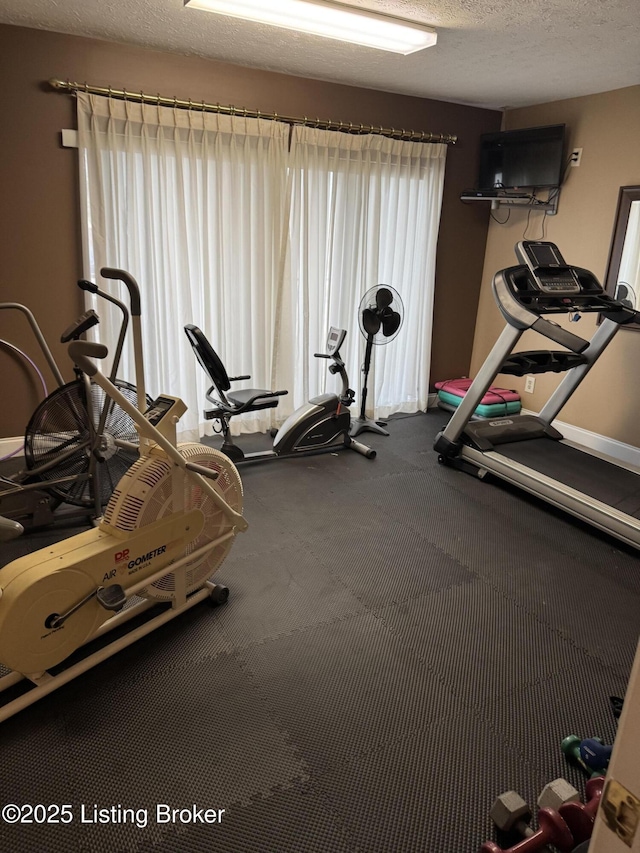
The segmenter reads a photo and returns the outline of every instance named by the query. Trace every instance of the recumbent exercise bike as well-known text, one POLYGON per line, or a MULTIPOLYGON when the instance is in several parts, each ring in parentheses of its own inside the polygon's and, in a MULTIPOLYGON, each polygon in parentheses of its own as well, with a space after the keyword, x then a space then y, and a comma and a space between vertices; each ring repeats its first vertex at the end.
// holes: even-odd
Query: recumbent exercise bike
POLYGON ((342 447, 350 448, 370 459, 376 457, 376 451, 349 436, 351 417, 349 406, 353 403, 355 392, 349 388, 347 372, 339 352, 346 336, 346 330, 331 327, 328 334, 325 353, 315 353, 314 357, 330 359, 329 372, 340 375, 342 386, 340 395, 327 393, 315 397, 294 411, 275 434, 272 450, 246 454, 234 442, 230 432, 230 421, 233 416, 278 406, 278 398, 287 394, 287 390, 241 389, 229 394, 231 382, 251 379, 248 375, 229 377, 224 365, 204 334, 197 326, 190 324, 183 327, 198 360, 212 383, 205 397, 215 407, 204 412, 205 419, 219 421, 223 438, 221 449, 234 463, 238 463, 326 451, 334 451, 342 447))

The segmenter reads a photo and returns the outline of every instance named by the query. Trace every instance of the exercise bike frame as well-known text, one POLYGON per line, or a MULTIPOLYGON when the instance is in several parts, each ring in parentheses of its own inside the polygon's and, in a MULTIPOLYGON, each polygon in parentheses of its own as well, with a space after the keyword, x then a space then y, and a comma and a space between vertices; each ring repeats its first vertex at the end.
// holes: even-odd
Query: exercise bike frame
MULTIPOLYGON (((0 477, 0 501, 3 511, 3 528, 11 538, 23 533, 23 524, 15 524, 30 519, 32 528, 46 526, 55 521, 53 498, 57 497, 55 487, 70 483, 89 482, 91 506, 65 512, 65 519, 90 516, 96 519, 101 517, 104 508, 101 496, 99 458, 103 449, 101 443, 107 418, 115 401, 106 395, 96 424, 92 398, 90 379, 74 364, 76 379, 67 385, 34 316, 27 307, 19 303, 0 303, 0 309, 13 309, 21 311, 25 316, 55 379, 59 389, 69 389, 82 382, 82 411, 76 412, 79 424, 89 426, 86 442, 58 452, 51 460, 23 469, 8 477, 0 477), (82 450, 86 451, 88 466, 85 472, 49 479, 38 479, 82 450)), ((129 321, 129 312, 125 304, 89 281, 79 280, 78 287, 100 297, 116 306, 123 314, 109 378, 115 384, 129 321)), ((87 315, 83 316, 60 337, 63 344, 74 338, 74 327, 87 315)), ((36 412, 59 391, 54 391, 36 408, 36 412)), ((110 268, 104 268, 103 274, 111 272, 110 268)))
MULTIPOLYGON (((157 426, 150 422, 141 409, 133 406, 110 379, 101 373, 91 358, 104 358, 107 354, 107 348, 98 343, 75 341, 69 346, 69 354, 87 377, 98 384, 109 398, 119 404, 137 425, 140 436, 139 451, 141 455, 152 453, 154 445, 158 446, 172 462, 171 476, 174 480, 172 514, 134 531, 116 536, 105 531, 94 530, 65 541, 69 553, 74 553, 75 543, 88 537, 94 540, 99 551, 98 559, 105 559, 109 567, 113 565, 113 550, 149 536, 148 528, 168 531, 183 527, 184 531, 174 548, 184 548, 187 553, 172 562, 169 555, 158 559, 159 568, 120 590, 128 601, 152 584, 169 574, 174 574, 176 582, 169 608, 76 663, 64 668, 55 675, 47 671, 27 673, 12 671, 0 679, 0 693, 27 679, 34 685, 26 693, 0 707, 0 722, 8 718, 157 628, 209 596, 216 604, 226 600, 226 589, 207 579, 200 588, 187 595, 184 577, 178 573, 181 568, 247 528, 247 523, 242 514, 234 510, 208 482, 219 477, 216 472, 185 460, 176 447, 176 422, 186 408, 180 399, 162 395, 171 407, 157 426), (190 553, 186 545, 197 534, 185 532, 195 525, 200 510, 185 512, 184 493, 181 482, 185 475, 195 479, 199 488, 209 496, 229 520, 230 529, 190 553)), ((143 599, 104 620, 78 648, 85 646, 160 603, 154 599, 143 599)), ((87 601, 86 596, 62 616, 56 616, 55 629, 87 601)), ((136 380, 144 387, 143 363, 136 358, 136 380)), ((135 352, 142 354, 138 323, 135 352)), ((38 565, 40 553, 45 560, 49 556, 46 550, 35 554, 34 565, 38 565)), ((132 278, 128 276, 127 287, 137 286, 132 278)))
POLYGON ((241 402, 225 395, 222 385, 226 387, 233 381, 250 379, 250 376, 226 377, 226 370, 213 350, 209 347, 212 364, 209 368, 194 326, 186 326, 185 331, 201 365, 214 383, 206 393, 206 399, 216 407, 203 413, 206 420, 219 420, 223 440, 221 450, 236 464, 336 451, 342 448, 349 448, 370 459, 376 458, 376 451, 356 440, 350 435, 351 423, 350 407, 356 394, 350 389, 345 365, 340 355, 340 349, 347 331, 331 327, 327 339, 327 353, 314 353, 314 357, 330 360, 329 372, 340 376, 342 386, 340 394, 326 393, 313 398, 293 412, 276 432, 271 450, 246 453, 232 440, 230 422, 233 417, 244 412, 276 406, 278 397, 286 395, 288 391, 271 391, 257 390, 241 402), (214 382, 219 372, 226 378, 226 382, 214 382))

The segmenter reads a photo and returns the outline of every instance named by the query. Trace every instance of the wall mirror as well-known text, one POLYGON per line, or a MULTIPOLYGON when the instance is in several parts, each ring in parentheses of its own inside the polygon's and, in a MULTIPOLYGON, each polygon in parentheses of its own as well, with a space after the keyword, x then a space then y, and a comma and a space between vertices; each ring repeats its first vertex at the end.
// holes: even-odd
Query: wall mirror
MULTIPOLYGON (((627 186, 620 189, 618 204, 605 285, 607 292, 635 310, 640 310, 640 186, 627 186)), ((633 324, 628 327, 640 330, 640 324, 633 324)))

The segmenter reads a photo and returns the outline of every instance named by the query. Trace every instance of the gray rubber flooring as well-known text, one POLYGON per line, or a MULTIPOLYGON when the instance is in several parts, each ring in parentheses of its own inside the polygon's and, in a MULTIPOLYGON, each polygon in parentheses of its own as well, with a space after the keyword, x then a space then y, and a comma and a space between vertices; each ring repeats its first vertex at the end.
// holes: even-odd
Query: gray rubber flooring
MULTIPOLYGON (((215 609, 205 602, 0 726, 0 804, 70 805, 71 823, 0 823, 0 850, 12 853, 310 853, 316 851, 343 853, 475 853, 484 840, 497 837, 488 815, 494 797, 505 789, 516 789, 531 803, 549 780, 563 775, 584 792, 584 777, 564 760, 559 744, 566 735, 616 737, 609 696, 623 696, 640 632, 640 566, 636 552, 503 485, 486 483, 438 464, 432 441, 447 415, 437 412, 390 421, 390 438, 364 433, 360 438, 379 450, 373 462, 350 452, 241 466, 249 531, 238 538, 216 577, 232 591, 227 604, 215 609), (193 809, 225 809, 220 823, 193 821, 193 809), (166 822, 167 808, 187 810, 166 822)), ((0 564, 73 532, 69 529, 48 530, 0 547, 0 564)))

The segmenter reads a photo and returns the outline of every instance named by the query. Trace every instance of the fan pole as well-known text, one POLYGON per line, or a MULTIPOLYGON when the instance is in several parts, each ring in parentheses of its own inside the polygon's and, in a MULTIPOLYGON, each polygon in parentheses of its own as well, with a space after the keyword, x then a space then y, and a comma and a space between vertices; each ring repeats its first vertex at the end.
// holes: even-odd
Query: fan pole
POLYGON ((371 431, 379 434, 388 436, 389 434, 378 422, 366 417, 365 411, 368 388, 367 386, 370 367, 374 336, 370 332, 367 336, 364 365, 363 369, 364 379, 361 396, 360 414, 358 418, 352 420, 349 435, 355 437, 364 431, 371 431))

